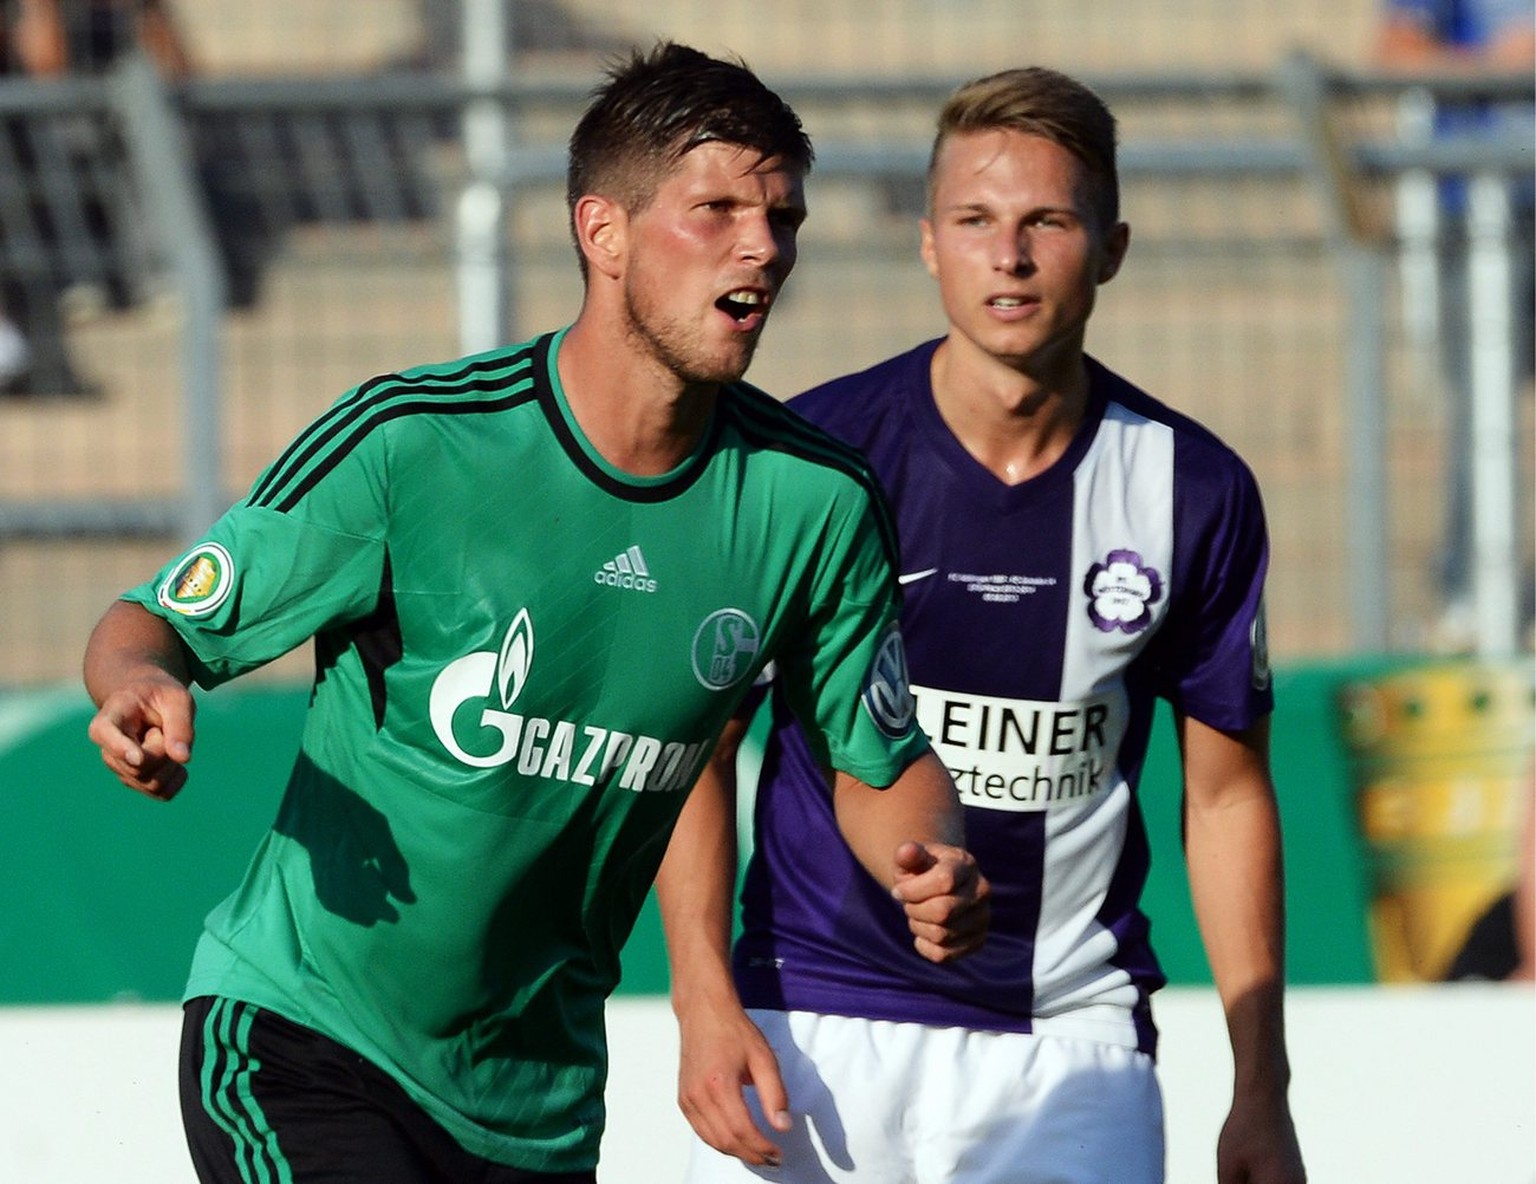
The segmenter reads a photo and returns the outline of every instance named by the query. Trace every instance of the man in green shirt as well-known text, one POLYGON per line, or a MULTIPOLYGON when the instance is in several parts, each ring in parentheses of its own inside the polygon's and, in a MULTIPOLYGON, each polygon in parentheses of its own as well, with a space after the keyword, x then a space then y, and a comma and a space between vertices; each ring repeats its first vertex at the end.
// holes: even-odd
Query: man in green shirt
POLYGON ((586 296, 572 326, 505 349, 370 379, 325 411, 190 550, 108 610, 86 650, 86 685, 100 707, 90 733, 122 782, 157 799, 182 788, 193 737, 192 682, 211 688, 314 638, 318 666, 308 719, 278 816, 239 888, 209 916, 187 989, 181 1092, 192 1153, 203 1181, 592 1181, 603 1122, 604 998, 684 797, 734 710, 765 665, 774 662, 833 781, 848 842, 907 915, 917 955, 942 963, 976 947, 985 929, 987 887, 965 850, 954 787, 915 724, 898 629, 893 529, 865 461, 740 380, 793 261, 812 149, 794 112, 741 65, 666 44, 613 70, 571 138, 568 197, 586 296))

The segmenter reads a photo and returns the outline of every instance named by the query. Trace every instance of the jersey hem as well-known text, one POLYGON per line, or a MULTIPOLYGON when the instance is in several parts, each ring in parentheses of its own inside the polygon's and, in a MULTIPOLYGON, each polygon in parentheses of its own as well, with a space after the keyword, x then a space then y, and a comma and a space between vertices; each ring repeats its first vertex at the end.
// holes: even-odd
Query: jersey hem
POLYGON ((1082 1040, 1155 1055, 1156 1033, 1149 1023, 1143 1032, 1131 1008, 1113 1004, 1089 1004, 1052 1016, 1009 1014, 926 994, 919 996, 860 988, 856 1004, 849 1002, 847 993, 808 989, 803 982, 786 991, 781 980, 770 984, 738 978, 738 992, 744 1008, 768 1011, 792 1012, 799 1011, 877 1021, 918 1024, 927 1027, 1042 1035, 1082 1040))
POLYGON ((837 1016, 873 1022, 904 1024, 931 1029, 957 1029, 1013 1035, 1030 1035, 1058 1040, 1083 1042, 1120 1048, 1152 1056, 1151 1050, 1141 1046, 1129 1016, 1120 1008, 1102 1007, 1089 1010, 1105 1013, 1100 1017, 1083 1014, 1058 1017, 1036 1017, 1030 1026, 1023 1028, 998 1025, 927 1019, 896 1019, 862 1010, 795 1007, 770 1007, 747 1005, 748 1015, 774 1013, 793 1015, 837 1016))

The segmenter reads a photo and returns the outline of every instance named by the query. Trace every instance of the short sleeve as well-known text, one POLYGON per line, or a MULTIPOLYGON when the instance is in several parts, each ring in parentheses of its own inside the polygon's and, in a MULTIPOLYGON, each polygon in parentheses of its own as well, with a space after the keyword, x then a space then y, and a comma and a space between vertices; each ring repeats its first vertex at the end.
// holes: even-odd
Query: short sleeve
POLYGON ((208 688, 260 666, 299 646, 320 630, 366 616, 377 604, 385 577, 387 508, 387 433, 380 428, 325 456, 324 463, 297 467, 287 458, 303 454, 304 436, 254 484, 251 493, 222 516, 198 542, 145 583, 123 595, 162 617, 175 628, 189 651, 196 683, 208 688))
POLYGON ((1180 474, 1199 473, 1182 482, 1176 494, 1175 565, 1182 570, 1179 601, 1159 640, 1162 692, 1176 708, 1213 727, 1231 731, 1247 728, 1274 709, 1264 607, 1264 592, 1269 556, 1267 530, 1260 492, 1250 470, 1229 452, 1223 464, 1180 465, 1180 474))
POLYGON ((917 723, 899 624, 899 600, 892 535, 881 527, 885 505, 872 490, 861 490, 815 581, 805 628, 776 656, 780 686, 804 730, 814 755, 825 765, 881 787, 891 784, 905 767, 929 746, 917 723))

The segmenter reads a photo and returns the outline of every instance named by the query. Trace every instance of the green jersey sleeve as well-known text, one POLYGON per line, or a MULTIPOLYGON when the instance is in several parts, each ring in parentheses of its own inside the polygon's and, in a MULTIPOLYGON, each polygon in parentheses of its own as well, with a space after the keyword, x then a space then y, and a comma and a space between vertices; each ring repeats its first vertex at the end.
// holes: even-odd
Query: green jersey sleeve
POLYGON ((377 604, 387 576, 386 552, 388 433, 383 426, 336 444, 337 429, 323 417, 257 480, 249 495, 218 519, 203 538, 148 581, 122 596, 163 617, 176 629, 189 652, 194 680, 203 687, 213 687, 287 653, 321 630, 365 617, 377 604), (311 450, 316 441, 333 445, 311 450))
POLYGON ((880 788, 891 784, 902 770, 928 747, 928 740, 916 723, 899 624, 899 591, 894 570, 895 552, 884 524, 890 520, 877 491, 855 486, 849 500, 813 586, 806 628, 777 659, 779 679, 819 761, 880 788))

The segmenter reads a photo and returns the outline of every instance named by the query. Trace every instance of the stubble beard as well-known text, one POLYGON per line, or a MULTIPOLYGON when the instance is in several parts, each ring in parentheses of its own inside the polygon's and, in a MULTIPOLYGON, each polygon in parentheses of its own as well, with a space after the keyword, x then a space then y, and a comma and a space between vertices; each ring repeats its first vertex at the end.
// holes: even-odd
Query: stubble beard
POLYGON ((751 364, 761 332, 742 338, 742 346, 711 357, 701 340, 699 331, 683 325, 675 318, 647 309, 645 300, 639 298, 631 285, 626 284, 624 298, 625 329, 628 338, 662 367, 686 385, 719 385, 739 381, 751 364))

